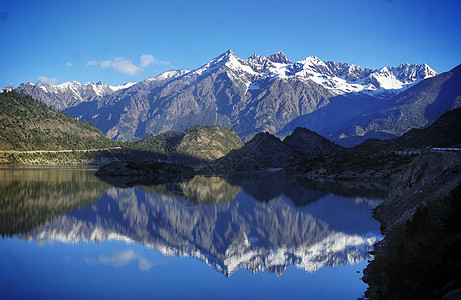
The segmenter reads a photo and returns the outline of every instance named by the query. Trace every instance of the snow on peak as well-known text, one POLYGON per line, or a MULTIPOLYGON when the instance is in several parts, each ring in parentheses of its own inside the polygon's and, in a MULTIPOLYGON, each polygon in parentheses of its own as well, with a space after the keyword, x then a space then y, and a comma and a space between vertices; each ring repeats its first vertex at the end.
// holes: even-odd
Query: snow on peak
POLYGON ((291 63, 290 61, 282 51, 280 51, 274 54, 269 55, 267 58, 269 60, 276 63, 288 64, 291 63))
MULTIPOLYGON (((294 63, 289 60, 284 53, 280 51, 267 57, 255 54, 245 60, 238 57, 230 49, 216 57, 201 67, 193 71, 185 70, 171 70, 163 73, 154 78, 145 79, 145 82, 154 81, 172 80, 187 74, 200 75, 217 71, 222 69, 235 79, 239 79, 246 85, 248 90, 262 89, 264 82, 280 79, 288 79, 293 78, 316 83, 336 94, 343 94, 360 92, 378 96, 387 97, 391 94, 397 94, 403 89, 411 86, 423 80, 437 75, 437 73, 426 64, 412 64, 404 63, 395 68, 387 66, 379 69, 364 68, 353 64, 329 61, 323 61, 315 56, 309 56, 302 60, 294 63)), ((39 82, 35 85, 31 83, 19 85, 25 89, 38 88, 46 93, 59 94, 73 94, 79 99, 105 96, 120 90, 127 89, 137 83, 129 82, 123 85, 109 86, 102 82, 82 84, 76 81, 52 85, 45 85, 39 82)))
POLYGON ((232 70, 237 78, 241 72, 251 76, 242 79, 249 90, 260 88, 260 81, 295 78, 312 81, 337 94, 343 94, 361 92, 378 96, 387 97, 391 94, 397 94, 404 88, 415 84, 422 80, 438 74, 425 64, 418 65, 402 64, 397 67, 385 67, 377 69, 364 68, 353 64, 341 63, 330 61, 325 62, 315 56, 309 56, 302 60, 294 63, 290 62, 283 52, 278 52, 267 57, 256 54, 251 55, 248 59, 242 60, 229 50, 192 73, 199 74, 206 72, 211 72, 217 68, 226 67, 232 70))
POLYGON ((187 70, 183 69, 184 70, 170 70, 160 74, 154 78, 150 78, 150 80, 167 80, 176 78, 181 76, 191 71, 187 70))
POLYGON ((136 82, 128 82, 122 85, 113 86, 109 86, 110 89, 114 91, 123 90, 121 89, 126 89, 138 83, 136 82))
POLYGON ((317 57, 315 56, 308 56, 302 61, 300 61, 306 65, 310 65, 312 66, 317 65, 321 65, 321 64, 325 65, 325 63, 317 57))
POLYGON ((198 75, 215 70, 224 66, 236 72, 243 72, 252 74, 256 74, 251 67, 246 64, 245 65, 245 61, 239 58, 229 49, 228 51, 217 57, 213 59, 208 63, 200 68, 194 71, 193 73, 198 75))

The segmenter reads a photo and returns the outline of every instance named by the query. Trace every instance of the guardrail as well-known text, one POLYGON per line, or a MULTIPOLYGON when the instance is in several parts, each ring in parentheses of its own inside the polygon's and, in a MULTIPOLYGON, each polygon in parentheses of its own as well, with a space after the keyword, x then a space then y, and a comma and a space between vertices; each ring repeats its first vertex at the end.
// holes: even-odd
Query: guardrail
POLYGON ((430 152, 461 152, 461 148, 455 148, 452 147, 448 148, 429 148, 430 152))

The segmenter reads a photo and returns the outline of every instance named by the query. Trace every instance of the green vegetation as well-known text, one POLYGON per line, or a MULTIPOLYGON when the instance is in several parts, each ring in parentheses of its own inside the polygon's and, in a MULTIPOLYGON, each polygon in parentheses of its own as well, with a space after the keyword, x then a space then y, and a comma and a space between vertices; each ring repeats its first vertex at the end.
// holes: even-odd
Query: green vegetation
POLYGON ((0 152, 0 163, 33 164, 83 164, 116 157, 123 160, 149 160, 169 156, 173 158, 191 158, 194 162, 214 160, 234 149, 240 148, 243 144, 235 131, 218 126, 195 126, 184 132, 173 131, 157 135, 149 136, 139 141, 130 143, 118 142, 109 139, 98 129, 84 121, 77 120, 64 113, 55 110, 27 95, 22 95, 14 91, 0 93, 0 152), (17 153, 13 151, 44 151, 62 151, 60 152, 30 152, 17 153), (94 148, 100 150, 109 148, 122 148, 118 150, 93 151, 94 148), (65 153, 63 150, 92 150, 87 152, 74 151, 65 153))
POLYGON ((77 120, 61 112, 55 110, 27 95, 22 95, 14 91, 4 92, 0 93, 0 150, 17 150, 21 151, 34 150, 59 150, 82 149, 106 148, 118 146, 118 143, 109 139, 98 129, 84 121, 77 120))
POLYGON ((125 144, 128 149, 147 151, 153 151, 159 153, 170 155, 185 155, 208 161, 222 157, 232 150, 241 148, 244 145, 234 130, 218 126, 201 126, 197 125, 183 132, 179 132, 173 131, 162 134, 149 136, 137 142, 125 144))
POLYGON ((376 285, 375 297, 379 299, 440 299, 449 291, 461 287, 461 182, 454 191, 440 203, 432 203, 427 206, 421 205, 417 208, 412 218, 397 232, 386 238, 387 241, 383 248, 383 253, 375 257, 368 267, 367 277, 366 281, 376 285))
POLYGON ((170 155, 175 153, 176 148, 178 144, 185 134, 184 132, 170 131, 165 133, 157 135, 150 135, 145 138, 135 142, 127 142, 124 146, 129 149, 144 151, 149 152, 155 152, 170 155))

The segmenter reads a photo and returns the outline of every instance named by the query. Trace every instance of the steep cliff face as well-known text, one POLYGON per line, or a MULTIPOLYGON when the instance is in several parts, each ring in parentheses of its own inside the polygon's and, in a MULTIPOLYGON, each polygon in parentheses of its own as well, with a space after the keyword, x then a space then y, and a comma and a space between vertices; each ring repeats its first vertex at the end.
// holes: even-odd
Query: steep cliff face
POLYGON ((428 153, 420 156, 415 159, 394 185, 395 188, 391 191, 385 201, 375 211, 375 217, 381 222, 385 232, 401 225, 410 219, 419 205, 427 205, 439 201, 455 188, 461 180, 461 155, 458 153, 428 153))

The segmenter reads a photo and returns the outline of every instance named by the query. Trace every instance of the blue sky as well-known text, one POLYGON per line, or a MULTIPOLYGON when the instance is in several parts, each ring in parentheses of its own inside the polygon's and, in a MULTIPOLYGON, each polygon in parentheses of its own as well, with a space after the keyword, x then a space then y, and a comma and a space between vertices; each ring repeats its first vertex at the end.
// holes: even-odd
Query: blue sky
POLYGON ((68 0, 52 1, 41 0, 18 1, 0 0, 0 88, 12 83, 15 87, 22 82, 42 82, 61 83, 66 81, 93 82, 101 81, 113 85, 133 81, 140 81, 171 69, 196 69, 230 48, 240 58, 246 58, 255 53, 266 56, 282 50, 292 62, 300 60, 313 54, 323 60, 332 60, 374 68, 398 65, 402 63, 426 63, 438 72, 447 71, 461 63, 461 0, 403 0, 271 1, 234 0, 230 1, 179 1, 175 0, 163 1, 72 1, 68 0))

